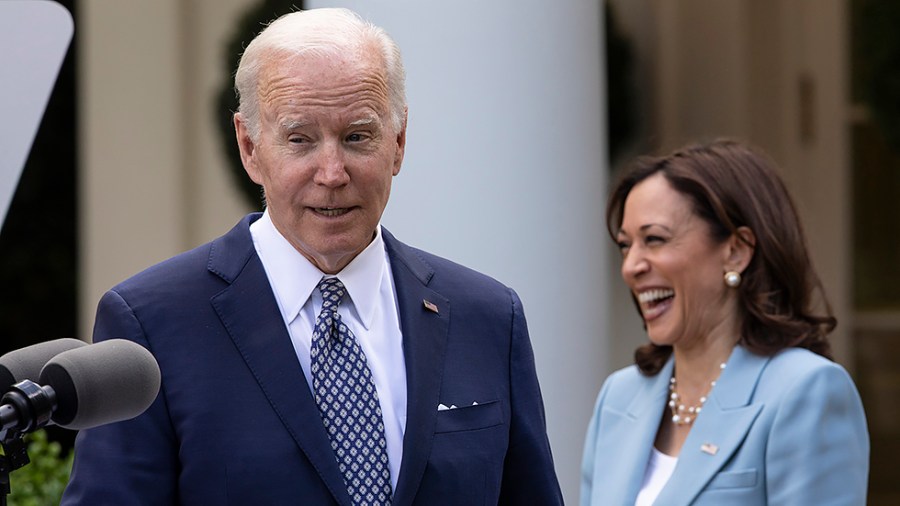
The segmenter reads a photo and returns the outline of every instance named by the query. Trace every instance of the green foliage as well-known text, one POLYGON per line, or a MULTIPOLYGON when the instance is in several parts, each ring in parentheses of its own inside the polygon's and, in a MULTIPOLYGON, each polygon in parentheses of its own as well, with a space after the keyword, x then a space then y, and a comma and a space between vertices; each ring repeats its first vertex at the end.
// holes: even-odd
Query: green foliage
POLYGON ((900 29, 900 3, 891 1, 873 0, 855 0, 852 4, 854 21, 853 28, 856 32, 854 43, 855 86, 860 97, 869 107, 873 117, 888 145, 895 153, 900 153, 900 29))
POLYGON ((249 178, 243 168, 233 126, 232 117, 238 108, 238 99, 233 85, 233 81, 243 50, 258 33, 270 22, 280 16, 303 8, 301 0, 262 0, 243 14, 225 48, 225 79, 220 85, 217 98, 216 121, 223 149, 228 159, 228 168, 233 180, 248 203, 256 210, 261 210, 263 201, 261 188, 249 178))
POLYGON ((70 451, 66 457, 62 457, 62 449, 59 443, 54 441, 49 441, 44 430, 40 430, 25 436, 28 443, 28 455, 31 462, 23 467, 12 472, 10 477, 11 487, 11 493, 8 497, 8 506, 50 506, 59 504, 63 490, 68 482, 75 453, 70 451))

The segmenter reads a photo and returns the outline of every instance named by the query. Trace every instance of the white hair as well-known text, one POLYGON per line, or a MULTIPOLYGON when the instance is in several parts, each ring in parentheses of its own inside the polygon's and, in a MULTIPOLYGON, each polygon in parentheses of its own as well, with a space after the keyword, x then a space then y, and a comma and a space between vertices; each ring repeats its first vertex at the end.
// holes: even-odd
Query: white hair
POLYGON ((273 21, 249 43, 243 53, 235 77, 235 86, 239 100, 239 111, 245 121, 251 140, 258 142, 261 130, 258 89, 260 70, 274 53, 283 52, 295 55, 306 53, 323 54, 342 52, 370 44, 377 48, 381 53, 388 90, 390 112, 392 125, 397 132, 402 128, 406 111, 405 74, 399 48, 383 29, 365 20, 353 11, 342 8, 324 8, 289 13, 273 21))

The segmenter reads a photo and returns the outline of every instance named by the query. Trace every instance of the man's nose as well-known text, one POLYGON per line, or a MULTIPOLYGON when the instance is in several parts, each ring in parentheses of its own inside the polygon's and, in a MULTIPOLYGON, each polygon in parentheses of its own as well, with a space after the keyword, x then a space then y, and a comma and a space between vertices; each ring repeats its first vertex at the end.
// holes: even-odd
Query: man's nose
POLYGON ((349 183, 350 177, 346 167, 344 154, 339 143, 335 142, 325 142, 320 149, 316 161, 316 165, 314 179, 314 183, 329 187, 337 187, 345 185, 349 183))

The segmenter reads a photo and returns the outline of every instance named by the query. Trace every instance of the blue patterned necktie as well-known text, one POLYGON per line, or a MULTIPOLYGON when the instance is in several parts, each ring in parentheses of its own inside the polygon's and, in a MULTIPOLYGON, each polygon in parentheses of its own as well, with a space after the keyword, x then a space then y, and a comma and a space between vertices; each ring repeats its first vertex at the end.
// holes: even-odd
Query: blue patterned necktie
POLYGON ((383 419, 377 393, 365 355, 352 332, 342 321, 337 311, 346 291, 342 282, 335 277, 322 279, 318 287, 323 296, 323 306, 316 320, 311 347, 311 373, 315 399, 350 496, 354 505, 390 505, 392 495, 383 419))

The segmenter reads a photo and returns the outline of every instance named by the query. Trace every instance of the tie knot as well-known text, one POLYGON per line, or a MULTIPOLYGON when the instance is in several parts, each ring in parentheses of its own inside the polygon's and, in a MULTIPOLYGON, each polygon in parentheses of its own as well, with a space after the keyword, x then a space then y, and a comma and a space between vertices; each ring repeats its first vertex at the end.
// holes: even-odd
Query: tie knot
POLYGON ((318 288, 323 297, 323 302, 322 311, 327 311, 336 312, 345 294, 345 287, 341 281, 335 277, 323 278, 319 283, 318 288))

